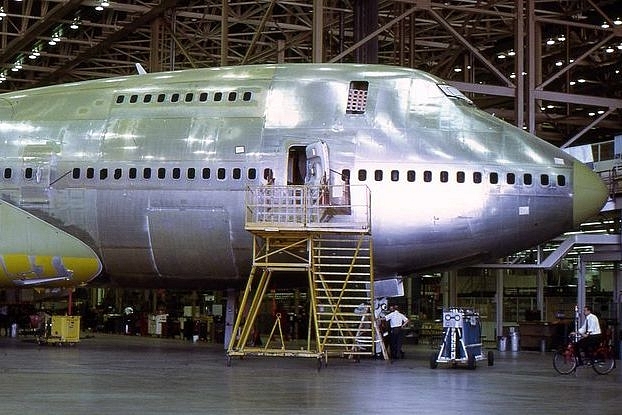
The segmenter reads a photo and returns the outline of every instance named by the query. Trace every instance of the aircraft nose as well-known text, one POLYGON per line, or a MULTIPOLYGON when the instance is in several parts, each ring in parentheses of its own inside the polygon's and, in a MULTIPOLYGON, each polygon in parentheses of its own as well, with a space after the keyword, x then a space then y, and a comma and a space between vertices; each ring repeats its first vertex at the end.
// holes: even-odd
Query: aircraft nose
POLYGON ((598 175, 579 161, 575 161, 573 171, 574 190, 573 205, 573 223, 575 227, 579 226, 582 222, 598 214, 608 197, 608 190, 604 183, 598 175))

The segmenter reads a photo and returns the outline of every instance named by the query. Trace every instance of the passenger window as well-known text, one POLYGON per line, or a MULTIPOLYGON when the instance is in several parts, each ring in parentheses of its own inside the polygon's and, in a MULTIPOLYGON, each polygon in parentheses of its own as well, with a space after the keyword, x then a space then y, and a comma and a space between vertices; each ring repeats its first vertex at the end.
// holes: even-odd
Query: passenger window
POLYGON ((196 173, 195 168, 188 168, 187 171, 187 178, 191 180, 194 180, 196 176, 196 173))
POLYGON ((566 184, 566 180, 564 175, 558 175, 557 178, 557 185, 561 187, 565 186, 566 184))
POLYGON ((122 170, 121 168, 117 168, 114 170, 114 174, 113 176, 115 180, 119 180, 122 176, 122 170))
POLYGON ((192 102, 193 100, 193 93, 187 93, 185 96, 185 102, 192 102))
POLYGON ((160 103, 164 102, 165 100, 166 95, 164 93, 160 93, 162 94, 159 94, 157 98, 157 102, 160 103))
POLYGON ((220 180, 224 180, 226 177, 226 172, 225 168, 218 168, 217 173, 217 178, 220 180))
POLYGON ((172 175, 173 179, 180 179, 181 175, 181 171, 180 168, 176 167, 174 169, 173 167, 172 175))
MULTIPOLYGON (((80 168, 74 168, 72 174, 73 179, 79 179, 81 173, 80 168)), ((6 175, 6 169, 5 172, 5 178, 7 178, 6 175)))
POLYGON ((358 179, 361 183, 362 182, 366 181, 367 177, 367 171, 363 169, 360 169, 358 172, 358 179))
POLYGON ((395 181, 394 182, 399 180, 399 171, 397 170, 392 170, 391 173, 391 181, 395 181))
POLYGON ((228 101, 232 102, 236 100, 237 98, 237 92, 229 92, 228 97, 228 101))
POLYGON ((377 181, 382 181, 383 177, 383 171, 381 170, 375 170, 374 175, 374 179, 377 181))
POLYGON ((232 174, 233 179, 238 180, 241 178, 241 169, 239 168, 234 168, 232 174))
POLYGON ((507 184, 514 185, 516 180, 515 175, 514 173, 507 173, 506 178, 506 180, 507 184))
POLYGON ((247 172, 247 178, 250 180, 255 180, 257 176, 255 168, 249 168, 247 172))
POLYGON ((146 179, 150 179, 151 177, 151 168, 148 167, 143 169, 143 178, 146 179))
POLYGON ((245 91, 243 95, 243 101, 250 101, 252 96, 252 93, 249 91, 245 91))
POLYGON ((210 168, 203 168, 202 171, 202 178, 206 180, 210 178, 211 177, 211 173, 210 168))
POLYGON ((206 92, 202 92, 201 94, 200 92, 199 100, 200 102, 204 102, 207 101, 208 97, 208 93, 206 92))
POLYGON ((136 179, 137 175, 137 168, 133 167, 129 169, 128 175, 130 179, 136 179))
POLYGON ((424 182, 431 182, 432 180, 432 172, 428 170, 425 170, 424 173, 424 178, 423 176, 424 182))
POLYGON ((491 172, 489 177, 491 185, 492 184, 498 184, 498 173, 494 172, 491 172))
POLYGON ((171 102, 176 103, 174 102, 178 102, 180 97, 179 93, 173 93, 171 96, 171 102))
POLYGON ((449 175, 448 171, 441 171, 440 174, 440 181, 443 183, 447 183, 449 180, 449 175))
POLYGON ((456 174, 456 181, 459 183, 465 183, 465 172, 463 171, 458 171, 456 174))
POLYGON ((166 169, 162 167, 161 167, 159 168, 158 169, 158 179, 164 179, 166 176, 166 169))
POLYGON ((7 179, 11 179, 12 175, 12 169, 10 168, 5 168, 4 173, 4 178, 7 179))
POLYGON ((214 95, 214 101, 221 101, 222 99, 222 94, 223 96, 222 92, 216 92, 214 95))
POLYGON ((24 175, 25 179, 32 179, 33 175, 33 169, 29 167, 25 169, 24 175))
POLYGON ((549 181, 549 176, 546 174, 541 174, 540 177, 540 182, 542 186, 548 186, 550 182, 549 181))
POLYGON ((120 104, 124 102, 124 98, 126 98, 122 95, 118 95, 120 96, 117 96, 116 103, 119 104, 120 104))
POLYGON ((94 168, 90 167, 88 169, 87 167, 86 177, 89 179, 93 179, 94 177, 94 168))
POLYGON ((482 173, 480 172, 473 172, 473 183, 474 183, 478 184, 482 182, 482 173))
POLYGON ((410 182, 414 182, 416 178, 416 174, 414 170, 408 170, 407 173, 407 181, 410 182))
POLYGON ((150 94, 146 94, 143 99, 144 104, 145 103, 147 103, 151 102, 152 98, 152 95, 150 94))
POLYGON ((526 185, 532 185, 532 175, 528 173, 525 173, 523 176, 523 184, 526 185))
POLYGON ((108 169, 106 168, 102 168, 104 169, 100 169, 99 176, 100 180, 104 180, 107 179, 108 175, 108 169))
POLYGON ((134 95, 136 94, 130 96, 130 103, 136 103, 138 100, 138 95, 134 95))

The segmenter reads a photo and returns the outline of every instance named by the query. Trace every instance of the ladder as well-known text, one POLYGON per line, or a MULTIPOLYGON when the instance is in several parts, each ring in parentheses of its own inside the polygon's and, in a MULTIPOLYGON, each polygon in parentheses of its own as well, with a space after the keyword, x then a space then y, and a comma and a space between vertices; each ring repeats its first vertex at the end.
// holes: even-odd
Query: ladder
MULTIPOLYGON (((369 192, 366 187, 349 189, 355 196, 348 206, 331 206, 326 200, 313 196, 321 193, 315 186, 264 186, 258 189, 248 189, 246 203, 246 229, 253 234, 253 265, 236 318, 232 337, 227 349, 227 365, 232 357, 249 355, 295 357, 314 357, 318 359, 318 369, 327 363, 328 354, 358 358, 362 355, 374 355, 381 335, 375 322, 373 302, 374 297, 373 254, 370 229, 369 192), (269 338, 264 347, 248 345, 262 304, 265 298, 270 281, 275 272, 291 274, 306 273, 309 290, 309 330, 306 347, 289 348, 281 333, 277 348, 271 338, 276 329, 280 332, 280 322, 276 320, 269 338)), ((380 340, 382 352, 386 359, 386 350, 380 340)), ((333 192, 330 188, 321 191, 333 192)))
POLYGON ((320 349, 332 354, 354 356, 371 354, 376 334, 373 308, 372 241, 369 234, 320 234, 312 239, 312 303, 315 304, 317 321, 317 336, 320 342, 320 349))

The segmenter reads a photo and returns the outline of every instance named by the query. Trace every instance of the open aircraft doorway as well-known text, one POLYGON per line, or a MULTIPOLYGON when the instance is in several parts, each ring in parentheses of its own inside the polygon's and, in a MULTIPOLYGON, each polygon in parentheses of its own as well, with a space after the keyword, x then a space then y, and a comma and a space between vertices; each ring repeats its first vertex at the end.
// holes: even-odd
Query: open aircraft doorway
POLYGON ((322 141, 318 141, 305 146, 301 145, 291 146, 288 152, 288 176, 287 183, 290 185, 305 185, 318 186, 322 184, 328 184, 330 176, 328 152, 328 147, 326 143, 322 141))

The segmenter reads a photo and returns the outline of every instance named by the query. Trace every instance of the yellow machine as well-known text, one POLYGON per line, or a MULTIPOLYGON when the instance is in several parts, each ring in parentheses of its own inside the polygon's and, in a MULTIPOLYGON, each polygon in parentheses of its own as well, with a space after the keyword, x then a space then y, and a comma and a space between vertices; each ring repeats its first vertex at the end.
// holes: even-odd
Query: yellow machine
POLYGON ((54 315, 45 322, 45 328, 43 336, 39 339, 39 343, 58 344, 74 344, 79 342, 80 336, 80 316, 76 316, 54 315))

